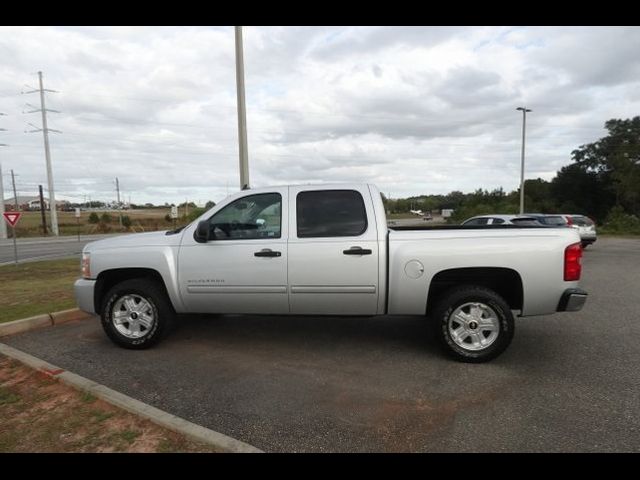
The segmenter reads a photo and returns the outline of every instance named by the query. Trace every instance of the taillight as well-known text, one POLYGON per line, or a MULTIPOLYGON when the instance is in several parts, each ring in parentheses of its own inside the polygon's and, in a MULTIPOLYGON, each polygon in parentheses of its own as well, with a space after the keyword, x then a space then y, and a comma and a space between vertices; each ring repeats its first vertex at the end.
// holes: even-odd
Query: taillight
POLYGON ((564 258, 564 281, 576 281, 580 279, 581 273, 581 264, 582 250, 581 243, 575 243, 566 247, 564 258))

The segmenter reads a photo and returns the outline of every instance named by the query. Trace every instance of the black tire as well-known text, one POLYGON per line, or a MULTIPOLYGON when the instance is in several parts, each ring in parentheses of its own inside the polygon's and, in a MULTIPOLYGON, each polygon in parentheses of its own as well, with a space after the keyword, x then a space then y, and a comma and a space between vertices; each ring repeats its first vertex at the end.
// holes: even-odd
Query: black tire
POLYGON ((158 343, 170 331, 175 319, 175 313, 163 286, 156 281, 149 279, 138 278, 124 281, 113 286, 106 295, 101 312, 101 324, 108 337, 118 346, 129 349, 146 349, 158 343), (143 335, 138 338, 131 338, 120 332, 114 323, 113 312, 116 302, 126 296, 132 296, 136 300, 144 299, 149 305, 148 312, 153 313, 153 321, 149 328, 145 328, 143 335))
MULTIPOLYGON (((484 287, 470 285, 457 287, 446 292, 433 311, 432 318, 436 324, 439 343, 450 356, 456 360, 469 363, 481 363, 494 359, 508 347, 513 338, 515 326, 513 315, 510 308, 503 298, 494 291, 484 287), (459 307, 476 302, 490 308, 485 311, 495 313, 498 328, 497 335, 487 347, 473 350, 475 346, 471 344, 466 348, 460 345, 460 339, 457 344, 450 330, 449 319, 459 307)), ((487 338, 482 331, 483 341, 487 341, 492 337, 490 332, 487 338)), ((475 329, 479 329, 473 333, 481 332, 476 321, 475 326, 469 325, 475 329)), ((462 323, 452 319, 452 327, 462 323)))

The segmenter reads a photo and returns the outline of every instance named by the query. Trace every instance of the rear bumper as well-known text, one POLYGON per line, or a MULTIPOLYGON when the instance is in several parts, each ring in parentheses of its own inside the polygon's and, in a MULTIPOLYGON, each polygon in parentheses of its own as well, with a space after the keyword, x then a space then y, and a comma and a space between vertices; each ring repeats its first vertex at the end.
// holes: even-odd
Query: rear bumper
POLYGON ((579 288, 572 288, 565 290, 559 302, 557 309, 558 312, 569 311, 577 311, 581 310, 585 303, 588 295, 587 292, 579 288))
POLYGON ((74 292, 77 304, 79 309, 91 314, 95 314, 94 299, 94 289, 96 281, 82 278, 79 278, 74 284, 74 292))

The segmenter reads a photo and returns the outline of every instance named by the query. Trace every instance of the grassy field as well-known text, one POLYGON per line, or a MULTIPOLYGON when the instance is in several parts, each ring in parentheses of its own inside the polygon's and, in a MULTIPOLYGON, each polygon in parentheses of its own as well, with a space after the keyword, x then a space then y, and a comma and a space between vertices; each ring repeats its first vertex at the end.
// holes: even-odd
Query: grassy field
POLYGON ((75 301, 73 295, 73 283, 80 275, 80 268, 78 259, 66 259, 8 265, 0 267, 0 283, 2 287, 0 291, 0 323, 40 314, 58 311, 75 307, 75 301))
MULTIPOLYGON (((59 229, 61 235, 76 235, 79 227, 81 234, 107 233, 112 232, 127 231, 119 226, 119 211, 96 211, 99 217, 106 213, 111 217, 111 221, 103 224, 90 224, 88 220, 91 212, 82 211, 79 224, 74 212, 58 211, 58 218, 59 229)), ((137 232, 159 230, 172 228, 174 222, 165 220, 165 216, 170 212, 170 208, 123 210, 121 215, 130 217, 132 224, 131 231, 137 232)), ((42 236, 41 213, 37 211, 23 211, 16 229, 17 238, 25 237, 42 236)), ((50 219, 47 211, 45 219, 50 229, 50 219)), ((181 220, 179 218, 176 223, 180 224, 181 220)), ((180 216, 185 212, 179 211, 180 216)))
POLYGON ((31 452, 141 452, 217 452, 214 447, 190 441, 184 437, 117 408, 88 393, 80 392, 42 373, 24 366, 13 360, 0 355, 0 415, 2 427, 0 431, 0 453, 31 452))

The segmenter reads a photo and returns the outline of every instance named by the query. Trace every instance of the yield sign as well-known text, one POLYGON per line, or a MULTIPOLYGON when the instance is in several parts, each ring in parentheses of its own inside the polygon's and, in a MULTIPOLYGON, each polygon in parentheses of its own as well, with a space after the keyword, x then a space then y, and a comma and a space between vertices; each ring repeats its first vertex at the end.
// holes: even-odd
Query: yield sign
POLYGON ((21 213, 19 212, 4 212, 3 215, 6 221, 11 227, 15 227, 15 226, 18 222, 21 215, 21 213))

